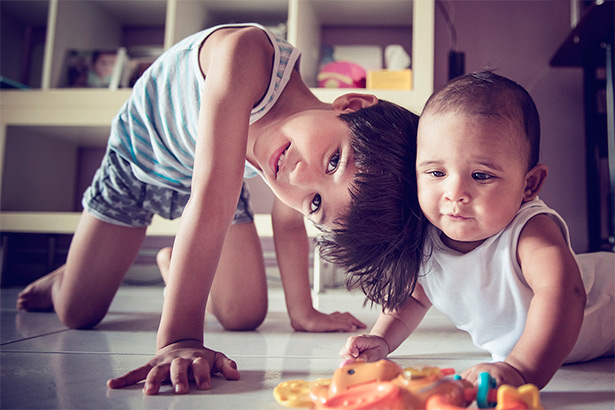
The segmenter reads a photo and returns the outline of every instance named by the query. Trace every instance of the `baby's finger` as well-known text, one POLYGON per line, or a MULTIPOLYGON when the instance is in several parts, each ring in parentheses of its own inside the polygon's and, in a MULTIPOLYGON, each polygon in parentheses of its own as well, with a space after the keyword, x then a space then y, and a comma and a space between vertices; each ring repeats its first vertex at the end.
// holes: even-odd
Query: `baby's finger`
POLYGON ((477 373, 472 369, 474 368, 469 368, 461 373, 461 377, 469 382, 473 384, 477 384, 477 373))
POLYGON ((143 390, 145 394, 149 395, 153 395, 157 394, 160 388, 162 382, 168 378, 170 365, 168 364, 158 366, 154 367, 148 374, 146 379, 144 388, 143 390))
POLYGON ((207 390, 211 388, 211 382, 210 367, 208 362, 204 358, 200 357, 192 361, 192 370, 195 381, 198 389, 203 390, 207 390))
POLYGON ((182 394, 187 393, 189 389, 188 375, 188 368, 190 364, 190 360, 185 359, 181 358, 177 358, 172 361, 170 368, 170 378, 176 394, 182 394))
POLYGON ((356 337, 353 336, 348 338, 346 343, 340 352, 340 355, 343 359, 348 360, 355 359, 359 356, 360 352, 356 344, 356 337))
POLYGON ((120 377, 111 379, 107 381, 107 386, 112 389, 116 389, 121 388, 138 383, 142 380, 144 380, 152 368, 152 365, 147 364, 129 372, 124 375, 120 377))

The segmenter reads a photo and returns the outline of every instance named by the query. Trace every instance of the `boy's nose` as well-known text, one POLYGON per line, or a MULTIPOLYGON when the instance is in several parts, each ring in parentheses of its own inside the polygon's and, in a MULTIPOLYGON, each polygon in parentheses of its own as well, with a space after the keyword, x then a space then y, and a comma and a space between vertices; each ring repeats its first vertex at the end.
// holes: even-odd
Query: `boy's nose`
POLYGON ((291 185, 298 187, 312 187, 316 182, 315 173, 311 171, 309 164, 305 161, 298 161, 289 175, 289 181, 291 185))

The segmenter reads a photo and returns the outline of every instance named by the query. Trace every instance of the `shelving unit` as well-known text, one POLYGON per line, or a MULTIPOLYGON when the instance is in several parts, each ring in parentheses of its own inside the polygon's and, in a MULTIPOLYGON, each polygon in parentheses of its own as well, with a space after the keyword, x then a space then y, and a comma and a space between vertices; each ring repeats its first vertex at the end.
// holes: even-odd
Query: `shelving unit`
MULTIPOLYGON (((24 72, 23 62, 29 62, 35 77, 40 74, 40 80, 29 81, 32 89, 26 91, 0 90, 0 232, 72 232, 77 211, 73 197, 58 202, 38 193, 45 190, 72 197, 80 194, 74 186, 83 169, 79 153, 85 148, 103 149, 113 117, 130 94, 130 90, 82 89, 61 88, 65 53, 70 48, 110 48, 140 46, 167 48, 184 37, 211 25, 232 22, 255 21, 271 27, 283 27, 290 42, 302 50, 301 70, 308 84, 315 85, 315 78, 320 58, 321 32, 327 27, 341 26, 359 31, 363 28, 385 30, 389 27, 403 28, 410 39, 414 88, 409 91, 330 89, 313 89, 316 95, 324 101, 331 101, 345 92, 369 92, 419 113, 433 89, 434 39, 434 0, 381 0, 376 3, 369 0, 121 0, 110 1, 100 0, 3 0, 0 4, 2 15, 10 20, 3 30, 11 30, 12 35, 46 32, 44 47, 38 47, 36 42, 18 41, 19 37, 11 38, 12 48, 4 47, 2 72, 24 72), (48 156, 45 168, 32 159, 31 153, 37 149, 42 156, 48 156), (7 59, 6 52, 12 53, 13 59, 7 59), (25 190, 35 194, 24 195, 25 190)), ((149 231, 149 235, 175 235, 176 223, 156 223, 149 231)))

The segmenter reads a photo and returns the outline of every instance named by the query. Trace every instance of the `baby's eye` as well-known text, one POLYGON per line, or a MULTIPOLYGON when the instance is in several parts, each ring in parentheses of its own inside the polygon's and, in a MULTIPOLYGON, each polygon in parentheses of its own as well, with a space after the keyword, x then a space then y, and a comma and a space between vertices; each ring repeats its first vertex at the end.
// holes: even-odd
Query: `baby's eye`
POLYGON ((319 209, 321 205, 321 197, 319 194, 315 194, 310 204, 310 214, 312 214, 316 213, 319 209))
POLYGON ((475 180, 480 181, 486 181, 492 178, 494 178, 490 175, 485 173, 480 172, 476 172, 472 174, 472 178, 475 180))
POLYGON ((432 176, 437 178, 441 178, 445 176, 445 173, 441 171, 430 171, 428 174, 432 176))
POLYGON ((329 160, 329 161, 326 172, 329 174, 335 171, 337 168, 339 164, 340 158, 340 154, 339 150, 334 154, 333 154, 329 160))

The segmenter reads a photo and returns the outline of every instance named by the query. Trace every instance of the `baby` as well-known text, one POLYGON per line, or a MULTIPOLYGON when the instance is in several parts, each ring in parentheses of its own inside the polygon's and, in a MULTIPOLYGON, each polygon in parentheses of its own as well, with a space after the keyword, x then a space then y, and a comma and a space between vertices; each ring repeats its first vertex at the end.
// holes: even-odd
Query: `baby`
MULTIPOLYGON (((607 252, 576 255, 571 250, 568 229, 564 220, 537 197, 547 175, 547 167, 539 162, 540 129, 538 112, 529 94, 515 82, 488 71, 467 75, 454 80, 430 98, 419 121, 416 160, 416 186, 420 208, 430 224, 425 230, 424 257, 419 269, 391 269, 385 285, 364 276, 365 271, 350 270, 370 299, 383 305, 383 312, 368 335, 350 337, 341 352, 342 358, 374 361, 385 357, 393 351, 413 332, 432 305, 449 317, 458 328, 468 332, 476 345, 489 351, 494 361, 473 366, 461 375, 474 383, 479 373, 487 371, 501 384, 521 385, 530 382, 541 388, 547 384, 562 363, 584 361, 613 353, 615 342, 614 270, 615 254, 607 252), (388 289, 414 289, 411 293, 371 291, 370 286, 388 289)), ((355 266, 348 257, 353 252, 324 250, 336 257, 347 267, 355 266)))

